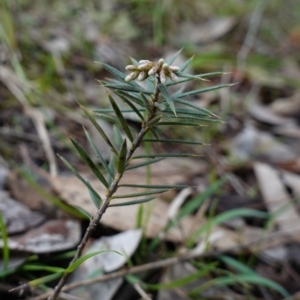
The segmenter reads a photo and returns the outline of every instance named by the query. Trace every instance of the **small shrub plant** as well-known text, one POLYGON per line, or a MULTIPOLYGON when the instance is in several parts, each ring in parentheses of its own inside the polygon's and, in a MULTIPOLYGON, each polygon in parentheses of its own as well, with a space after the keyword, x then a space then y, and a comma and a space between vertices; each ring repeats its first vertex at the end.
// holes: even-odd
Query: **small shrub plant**
MULTIPOLYGON (((131 58, 132 64, 126 66, 126 74, 107 64, 101 63, 104 68, 116 78, 99 82, 108 90, 107 94, 111 108, 101 108, 90 111, 85 108, 81 107, 85 114, 110 148, 111 156, 109 163, 105 161, 88 132, 85 132, 88 140, 99 160, 101 167, 96 163, 82 146, 75 139, 69 138, 83 161, 106 188, 106 197, 101 197, 86 179, 81 176, 77 170, 61 157, 66 166, 83 182, 89 191, 92 200, 95 205, 95 215, 91 220, 87 229, 67 270, 74 270, 72 266, 77 265, 90 236, 97 226, 106 210, 113 206, 141 204, 155 199, 155 195, 165 192, 171 189, 182 188, 182 186, 170 185, 125 185, 121 183, 122 176, 126 176, 126 170, 144 167, 170 157, 191 157, 197 155, 193 153, 153 153, 142 155, 135 155, 136 149, 145 142, 155 142, 173 144, 188 144, 197 145, 201 143, 195 141, 166 139, 160 138, 164 126, 189 126, 198 127, 205 123, 212 123, 219 122, 219 118, 210 111, 191 102, 189 98, 196 95, 231 85, 226 84, 207 87, 188 91, 184 91, 180 88, 171 93, 169 88, 193 80, 205 80, 209 77, 222 74, 217 72, 195 75, 184 73, 192 59, 189 59, 181 66, 172 65, 181 52, 179 51, 167 60, 161 59, 156 62, 145 60, 137 61, 131 58), (102 117, 114 123, 116 128, 114 141, 110 139, 97 121, 96 117, 102 117), (138 131, 132 128, 123 115, 128 112, 135 113, 140 120, 140 127, 138 131), (120 186, 127 187, 141 188, 141 192, 132 194, 114 195, 120 186), (124 109, 119 106, 115 99, 117 95, 129 108, 124 109), (115 203, 116 197, 127 201, 115 203), (131 164, 136 159, 142 160, 142 162, 131 164), (145 82, 142 86, 137 82, 145 82)), ((71 272, 65 271, 49 299, 50 300, 56 299, 71 272)))

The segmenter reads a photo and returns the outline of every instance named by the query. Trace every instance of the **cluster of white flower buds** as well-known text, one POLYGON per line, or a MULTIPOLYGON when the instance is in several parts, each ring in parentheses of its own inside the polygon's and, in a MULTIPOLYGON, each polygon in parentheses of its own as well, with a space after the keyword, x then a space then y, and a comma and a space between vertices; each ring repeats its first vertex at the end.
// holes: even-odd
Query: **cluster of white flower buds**
POLYGON ((160 59, 157 63, 152 62, 148 60, 141 60, 140 59, 138 67, 137 65, 129 65, 125 67, 126 70, 131 72, 127 77, 126 75, 125 81, 129 82, 135 79, 142 81, 149 77, 153 75, 158 74, 161 83, 164 85, 169 77, 172 81, 177 82, 178 78, 175 73, 179 71, 180 68, 176 66, 169 66, 166 62, 165 64, 164 59, 160 59))

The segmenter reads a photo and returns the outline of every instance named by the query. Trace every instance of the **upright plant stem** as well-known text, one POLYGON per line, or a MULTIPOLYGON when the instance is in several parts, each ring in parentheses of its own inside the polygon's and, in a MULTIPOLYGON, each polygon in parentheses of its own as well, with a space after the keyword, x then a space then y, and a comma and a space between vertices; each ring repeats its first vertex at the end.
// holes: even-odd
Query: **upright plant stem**
MULTIPOLYGON (((122 177, 125 171, 120 174, 117 174, 110 186, 108 190, 107 194, 95 216, 91 221, 78 247, 75 255, 69 265, 69 266, 81 257, 83 250, 87 243, 91 235, 99 223, 109 204, 112 197, 118 188, 118 184, 122 177)), ((132 156, 135 151, 139 146, 143 139, 143 138, 148 131, 147 123, 152 120, 155 116, 155 108, 152 113, 148 117, 145 123, 145 126, 143 126, 137 136, 134 140, 131 147, 128 152, 126 158, 126 164, 128 164, 132 156)), ((64 273, 59 282, 55 288, 52 294, 47 300, 55 300, 58 295, 65 284, 70 274, 71 273, 64 273)), ((158 101, 159 94, 158 83, 154 95, 154 102, 158 101)), ((159 84, 159 78, 158 81, 159 84)))

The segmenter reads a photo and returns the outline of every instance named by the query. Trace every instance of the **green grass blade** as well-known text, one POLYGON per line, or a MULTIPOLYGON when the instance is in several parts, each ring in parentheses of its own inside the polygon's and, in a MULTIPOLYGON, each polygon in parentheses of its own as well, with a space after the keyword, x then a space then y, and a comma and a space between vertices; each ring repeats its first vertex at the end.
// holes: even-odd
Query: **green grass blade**
POLYGON ((222 84, 220 85, 214 86, 200 89, 194 90, 187 92, 181 94, 176 97, 181 98, 182 98, 199 94, 204 93, 215 90, 220 89, 225 87, 229 87, 233 85, 231 84, 222 84))
POLYGON ((149 195, 163 193, 170 190, 169 188, 163 188, 165 189, 160 189, 148 191, 137 193, 128 194, 122 195, 116 195, 110 198, 112 199, 129 198, 139 197, 149 195))
POLYGON ((269 214, 265 212, 260 211, 251 209, 237 208, 239 209, 233 209, 216 216, 215 217, 193 233, 189 240, 189 243, 194 240, 198 239, 202 233, 203 234, 206 231, 211 229, 211 228, 229 220, 239 217, 251 217, 264 218, 268 218, 269 214))
POLYGON ((109 146, 112 151, 117 155, 118 153, 105 133, 102 129, 101 127, 95 119, 90 113, 89 111, 82 106, 81 107, 81 108, 85 114, 92 123, 97 130, 105 141, 109 146))
POLYGON ((22 270, 29 271, 43 271, 55 273, 61 273, 65 271, 65 269, 63 268, 50 266, 46 265, 38 264, 32 264, 26 263, 23 267, 22 265, 22 270))
POLYGON ((122 256, 124 255, 119 252, 114 250, 100 250, 98 251, 94 251, 96 252, 89 253, 81 257, 68 267, 65 271, 66 273, 70 273, 74 271, 76 269, 85 261, 90 258, 99 254, 101 254, 107 252, 113 252, 122 256))
POLYGON ((148 284, 147 287, 153 290, 172 289, 187 285, 188 284, 196 280, 205 276, 210 272, 216 269, 218 263, 216 261, 205 266, 193 274, 187 276, 173 281, 171 282, 159 284, 148 284))
MULTIPOLYGON (((247 274, 256 274, 253 270, 246 265, 231 257, 223 255, 222 255, 217 258, 219 259, 227 265, 233 268, 240 273, 247 274)), ((258 273, 257 276, 259 276, 258 273)))
POLYGON ((109 169, 107 164, 105 160, 101 154, 97 147, 93 141, 90 135, 86 130, 84 127, 84 131, 87 138, 91 146, 95 153, 102 165, 110 176, 112 176, 111 172, 110 174, 110 169, 109 169))
POLYGON ((159 89, 162 95, 167 102, 169 106, 174 113, 175 117, 176 115, 176 110, 173 99, 169 94, 167 90, 163 84, 159 83, 158 86, 159 89))
POLYGON ((0 214, 0 226, 1 238, 3 242, 3 247, 2 251, 3 259, 3 271, 6 271, 8 268, 10 253, 8 241, 8 237, 6 229, 6 224, 5 226, 4 220, 1 213, 0 214))
POLYGON ((59 155, 58 156, 62 161, 74 174, 79 180, 85 184, 88 189, 91 194, 92 192, 93 197, 92 199, 96 207, 99 208, 102 202, 102 201, 101 197, 97 193, 92 187, 89 182, 80 175, 73 167, 68 161, 59 155))
POLYGON ((143 139, 144 142, 155 142, 177 144, 183 144, 200 145, 204 145, 203 143, 194 141, 181 140, 177 139, 143 139))
POLYGON ((163 160, 166 158, 159 158, 157 159, 150 159, 138 164, 128 166, 126 169, 126 170, 130 170, 135 169, 137 168, 146 166, 163 160))
POLYGON ((125 133, 131 142, 133 142, 133 137, 130 130, 128 125, 125 119, 118 106, 110 94, 108 94, 109 99, 113 109, 114 109, 116 115, 119 120, 120 123, 125 133))
POLYGON ((125 202, 113 204, 110 204, 109 207, 126 206, 140 204, 148 202, 153 200, 157 197, 150 197, 141 199, 138 200, 125 202))
POLYGON ((145 155, 141 155, 133 156, 132 159, 149 158, 160 158, 177 157, 191 157, 200 156, 200 155, 188 153, 152 153, 154 154, 145 155))
POLYGON ((70 139, 72 143, 82 159, 89 167, 95 175, 102 183, 107 189, 109 186, 105 178, 101 172, 98 167, 92 160, 83 147, 74 139, 70 137, 70 139))
POLYGON ((127 142, 126 139, 124 139, 121 147, 119 156, 118 157, 117 166, 117 170, 118 174, 122 174, 124 172, 126 165, 127 146, 127 142))
POLYGON ((139 188, 156 189, 181 189, 189 187, 188 185, 151 185, 143 184, 145 185, 137 184, 120 184, 119 187, 128 187, 139 188))
POLYGON ((236 284, 243 284, 247 283, 250 284, 254 284, 275 290, 276 291, 286 298, 291 299, 290 295, 282 286, 275 282, 271 280, 258 275, 259 274, 241 274, 234 276, 235 275, 221 277, 211 280, 191 291, 189 294, 190 297, 196 296, 210 287, 215 286, 213 287, 220 286, 226 286, 236 284))

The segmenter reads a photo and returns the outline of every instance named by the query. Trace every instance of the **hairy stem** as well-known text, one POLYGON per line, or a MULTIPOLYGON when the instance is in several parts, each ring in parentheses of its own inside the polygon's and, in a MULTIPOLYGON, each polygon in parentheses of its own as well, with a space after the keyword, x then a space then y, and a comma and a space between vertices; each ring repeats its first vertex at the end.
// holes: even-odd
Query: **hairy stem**
MULTIPOLYGON (((120 174, 117 174, 115 178, 111 184, 108 190, 107 194, 95 216, 91 221, 78 247, 75 255, 69 265, 73 264, 77 260, 81 257, 83 251, 91 235, 99 223, 109 204, 112 197, 118 188, 118 184, 122 177, 125 171, 120 174)), ((156 112, 156 108, 154 107, 153 111, 148 117, 145 123, 145 127, 144 125, 134 140, 130 149, 127 154, 126 159, 127 166, 132 156, 135 151, 140 145, 145 135, 148 131, 150 127, 147 127, 147 123, 152 120, 155 116, 156 112)), ((70 273, 64 273, 59 282, 56 286, 51 296, 49 296, 48 300, 54 300, 59 294, 64 285, 65 285, 70 273)), ((157 102, 159 98, 159 94, 158 83, 157 85, 154 94, 153 102, 157 102)), ((158 82, 159 84, 159 77, 158 82)))

